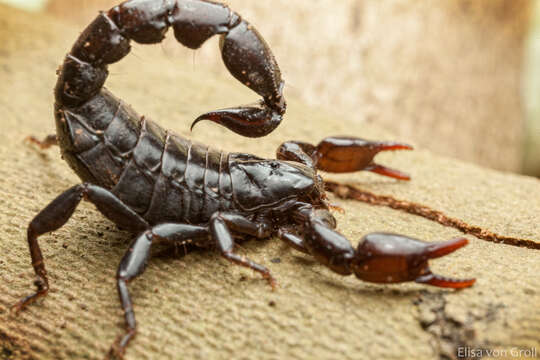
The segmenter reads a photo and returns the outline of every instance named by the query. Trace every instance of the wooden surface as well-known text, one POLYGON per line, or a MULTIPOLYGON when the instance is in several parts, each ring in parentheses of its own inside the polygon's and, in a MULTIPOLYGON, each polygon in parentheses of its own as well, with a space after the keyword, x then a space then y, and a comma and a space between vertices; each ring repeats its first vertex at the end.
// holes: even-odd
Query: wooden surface
MULTIPOLYGON (((229 263, 213 252, 197 252, 182 258, 155 258, 145 273, 130 285, 140 330, 127 355, 127 359, 277 359, 440 359, 451 358, 460 347, 511 352, 515 348, 540 350, 540 251, 492 243, 469 236, 470 245, 454 254, 433 262, 433 271, 450 276, 478 278, 476 286, 458 293, 414 284, 380 286, 337 275, 274 239, 243 244, 240 252, 269 267, 281 286, 275 292, 257 275, 229 263)), ((33 274, 24 233, 29 220, 55 196, 79 181, 54 149, 43 153, 22 143, 27 134, 43 136, 54 131, 52 89, 55 82, 55 70, 82 27, 60 24, 46 17, 27 14, 0 6, 0 112, 2 119, 0 141, 0 359, 100 359, 124 326, 116 291, 114 278, 117 265, 132 235, 118 231, 88 203, 82 203, 66 226, 40 240, 51 281, 51 294, 16 317, 9 315, 8 307, 32 289, 33 274)), ((536 179, 502 173, 430 154, 420 149, 381 156, 379 162, 410 172, 414 179, 406 184, 363 173, 331 177, 374 192, 422 203, 499 234, 540 242, 540 182, 536 179)), ((225 70, 213 74, 187 57, 171 57, 154 47, 136 46, 131 56, 112 68, 107 86, 142 113, 185 136, 192 118, 207 110, 253 101, 256 96, 236 82, 225 70)), ((331 110, 307 106, 291 96, 286 120, 273 134, 263 139, 244 139, 212 124, 200 124, 192 135, 195 139, 232 151, 250 151, 262 156, 273 156, 274 149, 286 138, 316 142, 326 135, 353 134, 368 138, 398 140, 395 136, 372 125, 360 124, 331 110)), ((461 235, 457 230, 414 216, 386 208, 335 199, 347 212, 337 216, 340 230, 355 244, 368 231, 391 231, 427 240, 445 239, 461 235)))

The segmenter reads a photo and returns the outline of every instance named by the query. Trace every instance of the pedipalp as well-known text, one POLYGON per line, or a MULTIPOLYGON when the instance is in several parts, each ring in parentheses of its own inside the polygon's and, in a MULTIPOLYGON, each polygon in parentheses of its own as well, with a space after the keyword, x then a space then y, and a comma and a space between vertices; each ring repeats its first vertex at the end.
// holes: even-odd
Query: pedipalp
POLYGON ((445 277, 432 273, 428 264, 428 260, 444 256, 468 244, 468 240, 464 238, 459 238, 438 242, 427 242, 397 234, 385 233, 371 233, 363 237, 355 250, 348 240, 328 223, 328 216, 324 211, 314 209, 310 204, 298 204, 295 218, 301 228, 302 237, 285 230, 280 231, 279 236, 282 240, 299 251, 311 254, 321 263, 336 273, 343 275, 354 275, 364 281, 378 283, 396 283, 412 281, 439 287, 459 289, 469 287, 475 283, 475 279, 456 279, 445 277))
POLYGON ((401 180, 410 180, 410 176, 398 170, 389 168, 385 166, 378 164, 373 161, 374 157, 381 151, 412 150, 412 146, 403 143, 393 142, 371 141, 353 137, 327 137, 316 146, 308 143, 296 141, 289 141, 282 144, 277 151, 277 159, 297 161, 319 170, 335 173, 342 173, 360 171, 370 171, 385 176, 401 180))

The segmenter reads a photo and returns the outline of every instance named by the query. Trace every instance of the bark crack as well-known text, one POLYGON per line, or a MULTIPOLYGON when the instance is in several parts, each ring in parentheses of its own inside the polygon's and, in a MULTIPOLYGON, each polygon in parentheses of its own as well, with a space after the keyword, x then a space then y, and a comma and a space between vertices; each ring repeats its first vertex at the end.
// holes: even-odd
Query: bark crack
POLYGON ((484 343, 480 342, 477 335, 477 323, 483 323, 487 326, 494 321, 500 316, 499 312, 507 306, 501 303, 489 303, 483 314, 474 316, 470 312, 462 320, 455 317, 448 311, 447 306, 448 302, 445 294, 441 293, 434 293, 426 291, 421 291, 419 297, 412 301, 419 311, 418 321, 423 330, 431 335, 431 339, 430 344, 440 360, 474 359, 478 354, 478 357, 486 356, 494 351, 492 347, 495 345, 488 342, 484 343))
POLYGON ((540 243, 532 240, 506 236, 497 234, 477 226, 471 225, 459 219, 448 216, 441 211, 433 209, 425 205, 404 200, 397 199, 391 196, 383 195, 378 195, 355 187, 350 185, 346 185, 331 181, 325 181, 325 188, 340 198, 356 200, 374 205, 385 206, 429 219, 442 225, 455 228, 466 234, 472 235, 480 239, 492 242, 534 249, 540 249, 540 243))

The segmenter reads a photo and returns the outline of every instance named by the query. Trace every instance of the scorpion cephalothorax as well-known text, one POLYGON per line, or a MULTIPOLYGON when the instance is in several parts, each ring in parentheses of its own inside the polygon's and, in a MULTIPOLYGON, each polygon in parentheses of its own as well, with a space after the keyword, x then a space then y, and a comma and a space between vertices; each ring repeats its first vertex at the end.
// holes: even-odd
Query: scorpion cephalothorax
POLYGON ((270 49, 256 29, 225 5, 203 0, 129 0, 99 15, 79 37, 61 67, 55 93, 56 137, 50 136, 43 142, 33 140, 44 148, 58 142, 64 158, 83 181, 57 197, 30 222, 28 229, 28 239, 33 266, 37 276, 37 291, 14 305, 16 312, 48 292, 49 284, 37 237, 57 229, 66 223, 82 199, 92 202, 105 216, 122 228, 138 234, 120 263, 117 275, 118 292, 125 313, 126 331, 110 350, 121 356, 137 329, 127 283, 143 272, 148 259, 152 242, 167 241, 178 244, 189 242, 202 247, 216 247, 226 259, 259 272, 274 287, 276 283, 268 269, 234 252, 235 236, 265 238, 276 235, 295 249, 310 255, 335 272, 344 275, 354 274, 362 280, 380 283, 414 281, 441 287, 460 288, 471 286, 475 281, 448 279, 431 273, 427 260, 445 255, 465 245, 467 240, 462 238, 441 242, 427 243, 400 235, 381 233, 367 234, 355 250, 346 238, 335 230, 336 222, 325 194, 323 181, 316 171, 349 172, 364 170, 407 181, 408 175, 375 163, 372 159, 379 151, 411 149, 408 145, 390 142, 377 142, 348 137, 328 137, 316 145, 294 141, 284 143, 277 149, 277 160, 261 158, 247 154, 216 151, 165 130, 147 118, 140 116, 103 87, 108 74, 107 66, 129 54, 131 40, 146 44, 161 42, 168 28, 172 26, 177 41, 194 50, 212 36, 218 34, 224 63, 233 76, 262 97, 258 105, 237 107, 203 114, 194 121, 210 120, 225 126, 240 135, 255 137, 266 135, 279 125, 286 108, 280 71, 270 49))

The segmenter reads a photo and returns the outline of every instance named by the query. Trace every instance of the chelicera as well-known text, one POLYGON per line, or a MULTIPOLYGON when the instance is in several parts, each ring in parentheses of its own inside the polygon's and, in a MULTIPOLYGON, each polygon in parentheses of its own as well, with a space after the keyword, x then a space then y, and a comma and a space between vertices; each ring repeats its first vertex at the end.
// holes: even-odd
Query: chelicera
POLYGON ((144 271, 152 244, 160 240, 180 244, 189 242, 201 247, 215 247, 228 261, 255 270, 274 287, 276 283, 269 270, 234 251, 235 237, 266 238, 276 236, 297 250, 310 255, 336 273, 355 276, 365 281, 380 283, 395 283, 409 281, 456 289, 472 286, 474 279, 462 280, 445 278, 430 272, 427 260, 445 255, 467 244, 467 239, 459 238, 441 242, 425 242, 400 235, 385 233, 373 233, 366 235, 355 250, 345 237, 335 230, 336 224, 325 194, 324 183, 316 170, 340 173, 365 170, 402 180, 410 179, 405 173, 374 163, 373 158, 379 151, 411 149, 408 145, 390 142, 377 142, 348 137, 328 137, 316 145, 294 141, 285 142, 277 149, 277 159, 265 159, 249 154, 217 151, 165 130, 149 119, 142 117, 103 87, 108 74, 107 65, 117 62, 130 52, 130 41, 146 44, 159 43, 170 26, 181 44, 193 49, 199 48, 210 36, 219 35, 223 61, 232 75, 262 97, 258 105, 237 107, 205 113, 193 121, 210 120, 244 136, 259 137, 268 134, 279 125, 286 110, 281 74, 272 52, 257 30, 239 15, 222 4, 201 0, 129 0, 99 15, 79 37, 61 67, 55 91, 56 136, 50 136, 43 142, 35 141, 44 148, 56 144, 60 146, 63 158, 83 181, 57 197, 29 223, 27 235, 33 267, 37 276, 37 291, 19 301, 12 308, 17 312, 49 292, 49 283, 37 237, 64 226, 82 199, 92 202, 100 212, 120 227, 135 233, 134 238, 120 263, 117 274, 117 287, 126 322, 125 331, 111 347, 111 353, 121 356, 136 333, 136 323, 128 283, 144 271))

